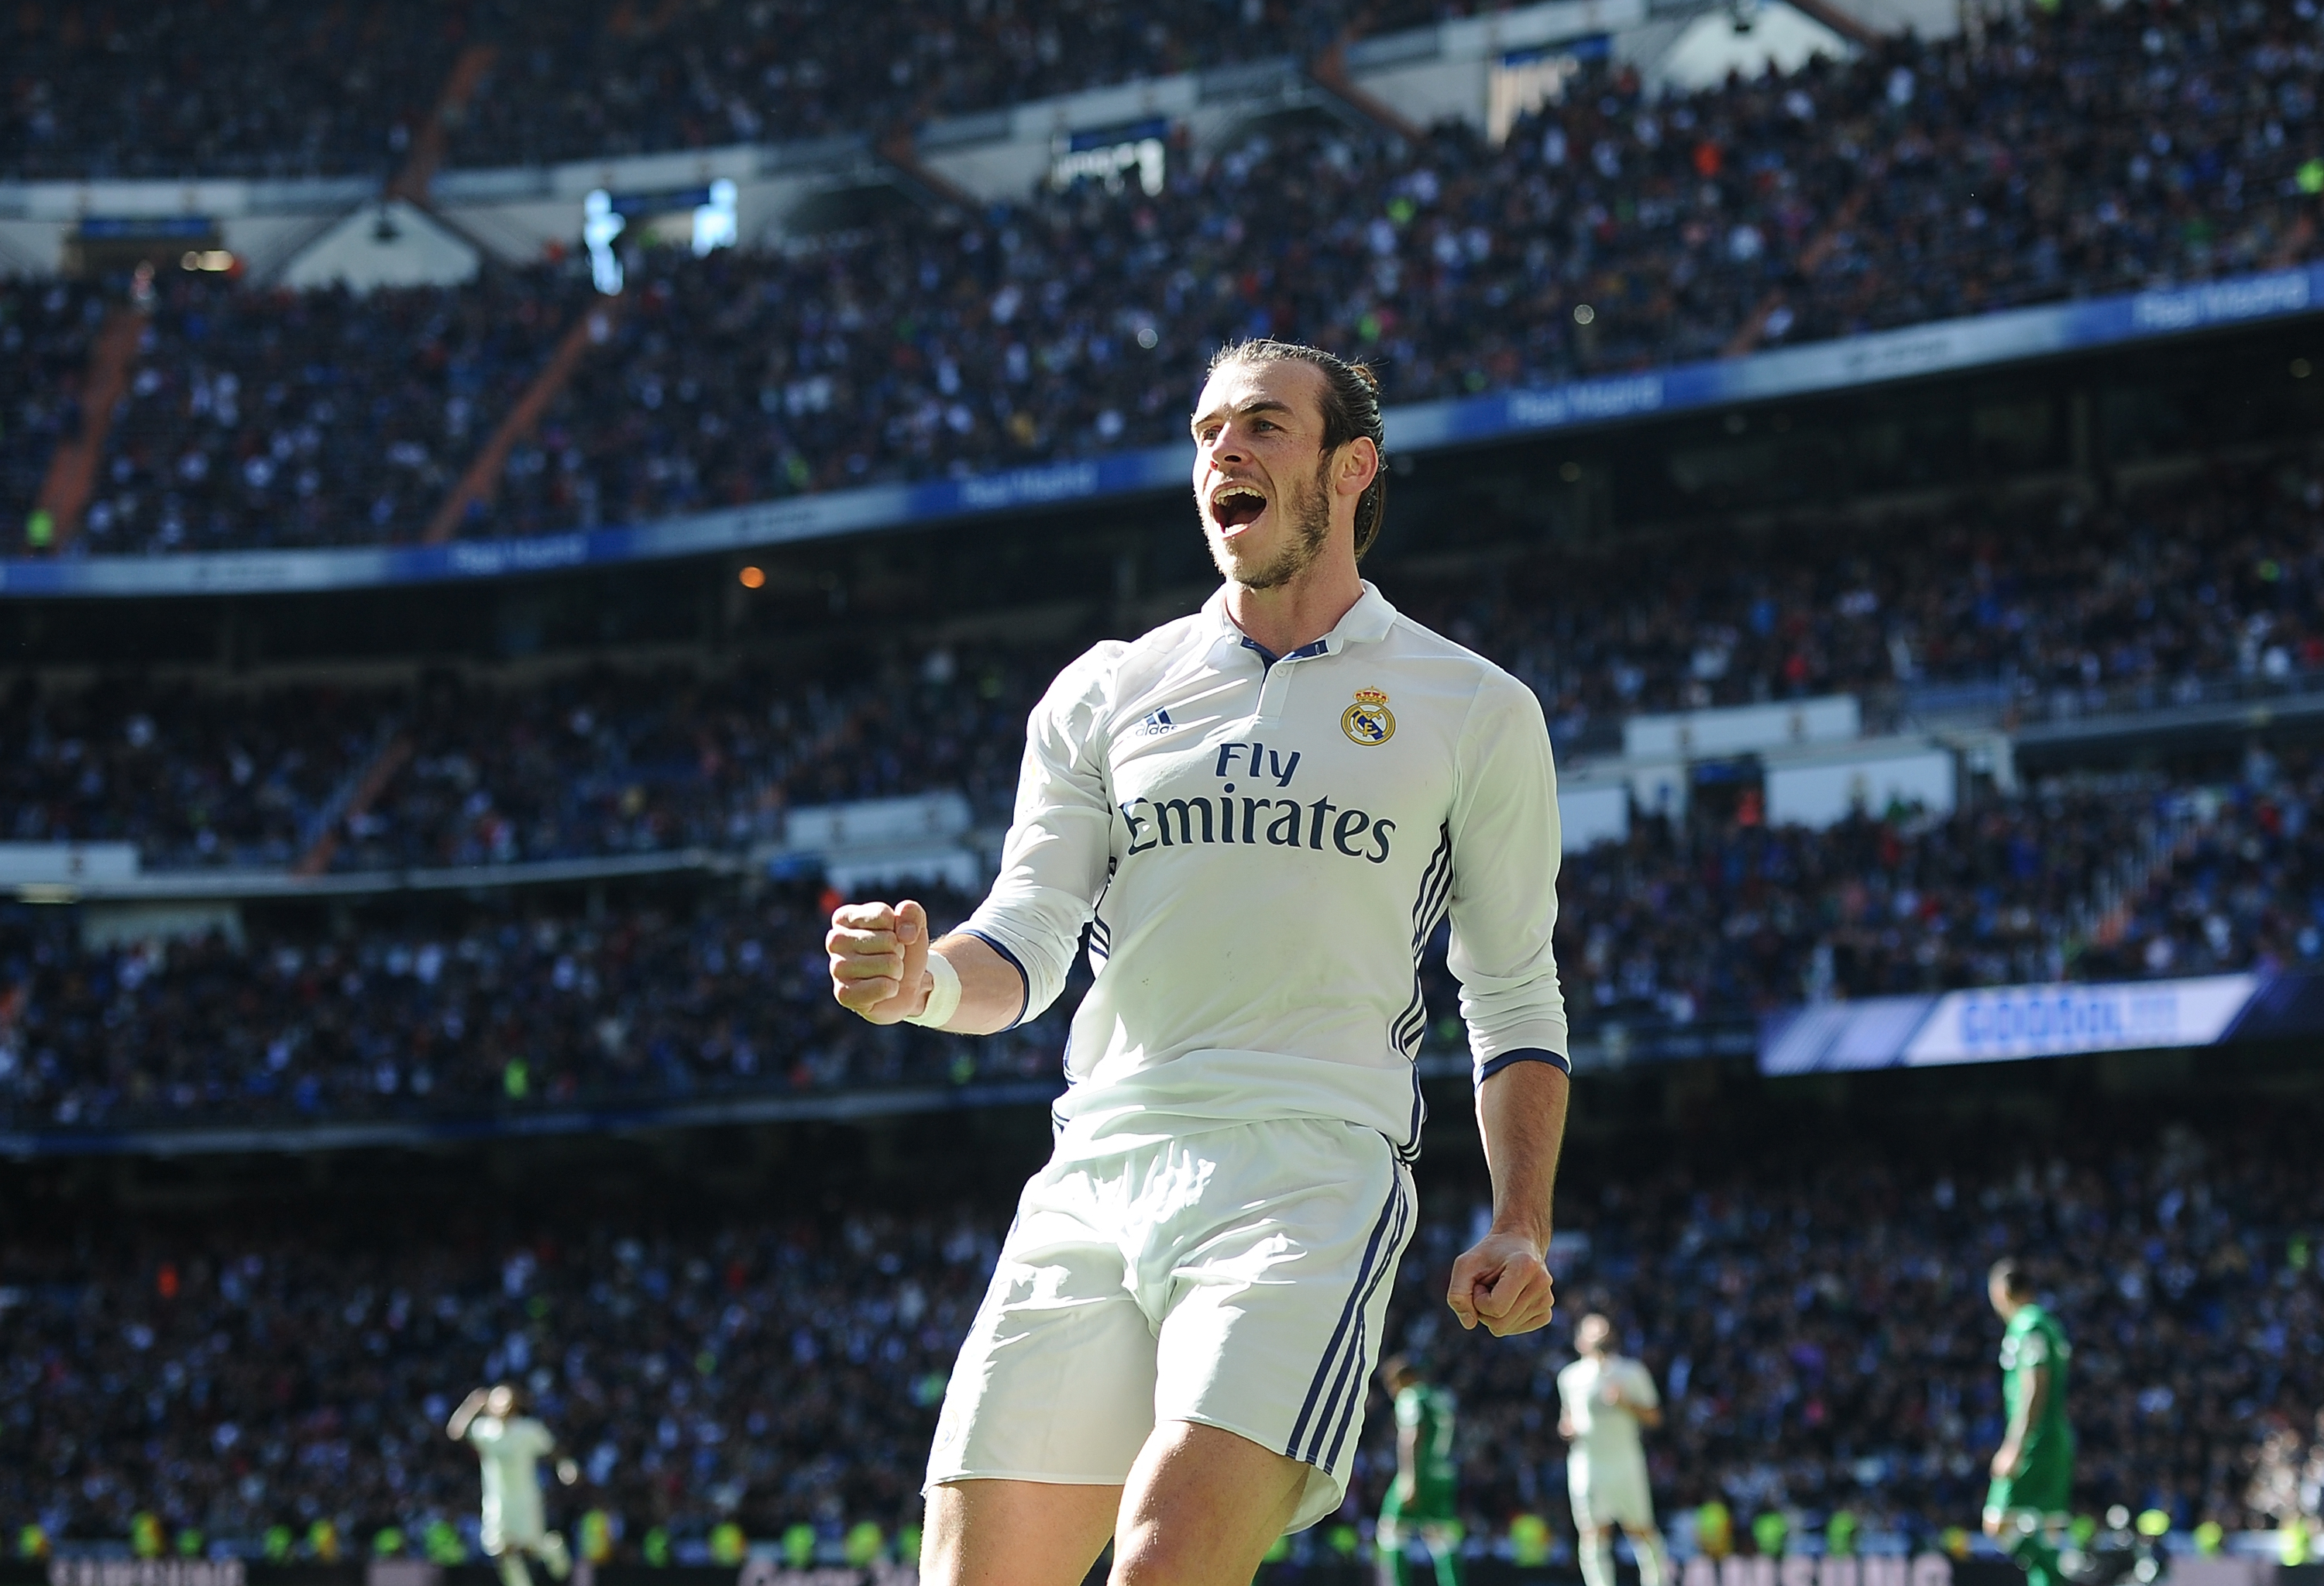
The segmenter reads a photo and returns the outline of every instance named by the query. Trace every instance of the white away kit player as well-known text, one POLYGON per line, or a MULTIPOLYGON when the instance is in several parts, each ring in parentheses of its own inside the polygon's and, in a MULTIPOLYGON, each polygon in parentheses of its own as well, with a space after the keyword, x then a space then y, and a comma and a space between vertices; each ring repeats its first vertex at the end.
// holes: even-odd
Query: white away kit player
MULTIPOLYGON (((540 1421, 520 1414, 517 1389, 506 1383, 472 1390, 450 1416, 446 1430, 453 1440, 472 1444, 479 1457, 482 1479, 481 1545, 496 1562, 504 1586, 530 1586, 523 1555, 530 1554, 543 1561, 553 1578, 562 1581, 571 1572, 571 1559, 562 1535, 546 1528, 538 1462, 555 1452, 555 1439, 540 1421)), ((577 1479, 577 1469, 570 1459, 558 1459, 555 1469, 559 1481, 569 1486, 577 1479)))
POLYGON ((1421 951, 1447 913, 1496 1210, 1489 1233, 1454 1265, 1449 1303, 1463 1324, 1511 1334, 1548 1320, 1551 1192, 1567 1102, 1566 1027, 1552 952, 1559 834, 1549 742, 1537 699, 1506 672, 1403 616, 1357 573, 1384 503, 1378 386, 1367 371, 1311 348, 1253 342, 1215 359, 1193 420, 1196 505, 1224 586, 1197 613, 1130 641, 1103 641, 1063 671, 1031 716, 1014 821, 992 891, 963 928, 932 946, 918 904, 854 904, 835 910, 828 944, 837 999, 870 1019, 990 1033, 1039 1015, 1057 997, 1083 938, 1095 978, 1073 1022, 1052 1161, 1031 1180, 948 1387, 931 1459, 923 1570, 933 1585, 1074 1586, 1111 1537, 1114 1582, 1247 1584, 1273 1539, 1338 1509, 1349 1479, 1395 1268, 1416 1219, 1410 1169, 1420 1139, 1421 951))
POLYGON ((1655 1522, 1640 1427, 1658 1427, 1663 1417, 1653 1376, 1641 1362, 1615 1353, 1615 1332, 1608 1317, 1592 1313, 1577 1323, 1575 1343, 1581 1358, 1563 1369, 1556 1379, 1561 1409, 1558 1431, 1569 1441, 1568 1483, 1585 1586, 1615 1586, 1611 1533, 1618 1525, 1629 1535, 1637 1557, 1641 1586, 1665 1586, 1672 1580, 1661 1536, 1655 1522))

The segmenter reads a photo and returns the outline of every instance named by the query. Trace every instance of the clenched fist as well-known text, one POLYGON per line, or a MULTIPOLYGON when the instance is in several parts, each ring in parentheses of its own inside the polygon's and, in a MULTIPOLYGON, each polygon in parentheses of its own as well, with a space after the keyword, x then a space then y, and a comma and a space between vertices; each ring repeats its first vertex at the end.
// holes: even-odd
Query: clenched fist
POLYGON ((1496 1337, 1534 1331, 1549 1322, 1554 1307, 1554 1286, 1537 1246, 1518 1234, 1490 1231, 1483 1240, 1455 1260, 1447 1301, 1464 1330, 1481 1324, 1496 1337))
POLYGON ((927 1004, 927 964, 930 943, 926 911, 917 900, 844 905, 835 910, 826 940, 834 994, 839 1003, 874 1024, 893 1024, 921 1013, 927 1004))

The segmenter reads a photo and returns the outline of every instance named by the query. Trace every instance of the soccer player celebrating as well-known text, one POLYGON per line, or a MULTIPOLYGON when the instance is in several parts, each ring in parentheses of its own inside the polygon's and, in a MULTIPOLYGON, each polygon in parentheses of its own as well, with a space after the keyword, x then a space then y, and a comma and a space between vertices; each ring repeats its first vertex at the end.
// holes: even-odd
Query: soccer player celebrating
POLYGON ((842 906, 827 937, 836 999, 871 1021, 993 1033, 1040 1014, 1057 996, 1084 930, 1094 979, 1074 1020, 1051 1162, 1030 1180, 947 1389, 931 1458, 923 1569, 933 1586, 1074 1586, 1112 1537, 1114 1583, 1246 1586, 1272 1541, 1342 1504, 1395 1269, 1415 1222, 1411 1173, 1423 1117, 1415 1058, 1426 1019, 1417 962, 1448 910, 1495 1208, 1488 1233, 1453 1265, 1448 1302, 1463 1326, 1515 1334, 1549 1319, 1552 1188, 1567 1102, 1566 1025, 1551 950, 1560 844, 1549 742, 1538 701, 1508 673, 1401 615, 1357 570, 1381 522, 1385 488, 1378 386, 1368 371, 1311 347, 1256 341, 1215 358, 1193 418, 1194 502, 1224 586, 1196 613, 1131 641, 1103 641, 1062 672, 1031 715, 1015 817, 991 893, 960 930, 930 945, 925 910, 912 901, 842 906))
POLYGON ((1382 1586, 1413 1586, 1410 1545, 1416 1537, 1429 1555, 1437 1586, 1459 1586, 1458 1462, 1454 1451, 1457 1407, 1452 1393, 1427 1382, 1418 1367, 1401 1355, 1384 1361, 1379 1374, 1391 1397, 1397 1430, 1397 1470, 1379 1519, 1375 1539, 1382 1586))
POLYGON ((1616 1332, 1608 1316, 1592 1312, 1576 1324, 1575 1345, 1580 1357, 1558 1372, 1559 1432, 1572 1445, 1567 1465, 1569 1493, 1579 1540, 1580 1563, 1586 1586, 1615 1586, 1612 1529, 1618 1525, 1632 1539, 1642 1586, 1664 1586, 1672 1580, 1654 1515, 1640 1429, 1658 1427, 1663 1417, 1653 1376, 1642 1363, 1615 1352, 1616 1332))
MULTIPOLYGON (((486 1554, 497 1561, 503 1586, 530 1586, 523 1555, 529 1553, 543 1561, 554 1579, 563 1581, 571 1572, 571 1559, 563 1536, 545 1526, 537 1462, 555 1451, 555 1440, 541 1421, 521 1414, 517 1390, 508 1383, 472 1390, 452 1414, 446 1429, 454 1441, 469 1443, 478 1453, 482 1473, 481 1543, 486 1554)), ((559 1459, 555 1468, 560 1483, 570 1486, 579 1472, 571 1459, 559 1459)))
POLYGON ((2059 1538, 2070 1518, 2073 1434, 2065 1410, 2066 1371, 2071 1351, 2061 1327, 2048 1311, 2034 1301, 2031 1279, 2015 1259, 2004 1258, 1989 1268, 1987 1292, 1991 1305, 2006 1324, 1999 1357, 2007 1423, 2003 1443, 1993 1457, 1982 1526, 2025 1569, 2031 1586, 2060 1586, 2059 1538))

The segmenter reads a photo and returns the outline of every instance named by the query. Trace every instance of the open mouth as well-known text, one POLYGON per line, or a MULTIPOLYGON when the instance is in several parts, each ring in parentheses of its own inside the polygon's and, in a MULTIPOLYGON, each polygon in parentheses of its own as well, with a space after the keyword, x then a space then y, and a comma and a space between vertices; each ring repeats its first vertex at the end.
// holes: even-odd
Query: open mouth
POLYGON ((1213 518, 1223 530, 1235 530, 1251 523, 1265 511, 1268 504, 1266 496, 1255 487, 1237 483, 1230 483, 1214 491, 1210 502, 1213 518))

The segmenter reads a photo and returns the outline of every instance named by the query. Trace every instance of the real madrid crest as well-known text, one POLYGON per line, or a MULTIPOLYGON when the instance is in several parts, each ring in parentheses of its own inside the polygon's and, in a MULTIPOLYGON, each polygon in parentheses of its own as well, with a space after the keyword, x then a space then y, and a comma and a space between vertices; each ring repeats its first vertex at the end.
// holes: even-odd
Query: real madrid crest
POLYGON ((1386 742, 1395 733, 1395 717, 1388 707, 1388 696, 1375 687, 1356 690, 1353 703, 1342 715, 1341 724, 1344 736, 1358 745, 1373 746, 1386 742))

